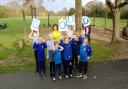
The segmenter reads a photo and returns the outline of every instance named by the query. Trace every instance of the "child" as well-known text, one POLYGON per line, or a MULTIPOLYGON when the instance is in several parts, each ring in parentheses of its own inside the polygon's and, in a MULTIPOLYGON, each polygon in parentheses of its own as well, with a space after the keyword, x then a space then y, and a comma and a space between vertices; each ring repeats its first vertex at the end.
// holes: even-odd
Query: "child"
POLYGON ((47 41, 48 51, 48 58, 50 62, 50 77, 53 77, 54 67, 55 69, 55 64, 53 60, 53 55, 55 47, 54 49, 54 47, 53 34, 49 34, 49 40, 47 41))
POLYGON ((84 37, 85 39, 85 30, 81 30, 81 33, 78 39, 79 39, 79 44, 80 46, 83 42, 84 37))
POLYGON ((58 26, 59 25, 55 24, 53 26, 53 35, 54 41, 60 42, 58 41, 60 41, 61 33, 58 28, 58 26))
POLYGON ((64 49, 62 53, 63 53, 64 67, 64 72, 65 78, 68 78, 69 76, 72 77, 72 46, 71 48, 72 43, 70 41, 69 43, 69 38, 67 37, 64 38, 64 43, 61 43, 61 45, 64 49))
POLYGON ((74 64, 75 64, 75 68, 77 73, 78 72, 78 57, 77 57, 77 54, 78 54, 78 41, 76 35, 74 33, 72 39, 71 39, 71 42, 72 42, 72 66, 74 66, 74 64), (74 63, 75 62, 75 63, 74 63))
POLYGON ((68 25, 68 27, 67 32, 66 32, 69 38, 72 38, 74 33, 74 30, 73 25, 68 25))
POLYGON ((45 49, 47 46, 45 42, 42 42, 42 38, 41 35, 39 35, 38 42, 37 44, 35 41, 34 46, 36 48, 37 52, 38 66, 38 71, 40 78, 42 78, 42 74, 44 79, 46 76, 46 64, 45 53, 45 49))
POLYGON ((80 45, 79 56, 80 60, 79 65, 79 75, 76 77, 83 77, 84 80, 85 78, 86 80, 87 76, 88 62, 89 58, 92 54, 92 51, 90 46, 88 46, 88 38, 86 37, 85 39, 84 37, 83 44, 80 45))
POLYGON ((40 32, 36 31, 33 30, 29 35, 29 39, 31 39, 33 44, 34 55, 36 60, 36 69, 35 73, 39 72, 38 71, 38 64, 37 55, 37 51, 35 47, 34 49, 34 43, 36 42, 37 44, 38 40, 39 33, 40 32))
POLYGON ((63 51, 63 47, 58 45, 60 44, 57 42, 54 43, 55 47, 54 54, 53 55, 53 59, 55 63, 55 67, 53 79, 55 82, 57 75, 61 81, 62 78, 61 75, 61 66, 62 62, 61 55, 61 51, 63 51))

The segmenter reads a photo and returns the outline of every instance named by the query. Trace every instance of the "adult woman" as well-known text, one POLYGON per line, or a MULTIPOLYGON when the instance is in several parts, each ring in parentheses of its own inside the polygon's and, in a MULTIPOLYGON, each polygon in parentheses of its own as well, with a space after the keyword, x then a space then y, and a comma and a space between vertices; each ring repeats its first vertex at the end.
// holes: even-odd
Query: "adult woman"
POLYGON ((53 32, 53 37, 54 41, 60 42, 58 41, 60 41, 61 33, 58 28, 58 26, 59 25, 55 24, 53 26, 53 30, 52 34, 53 32))

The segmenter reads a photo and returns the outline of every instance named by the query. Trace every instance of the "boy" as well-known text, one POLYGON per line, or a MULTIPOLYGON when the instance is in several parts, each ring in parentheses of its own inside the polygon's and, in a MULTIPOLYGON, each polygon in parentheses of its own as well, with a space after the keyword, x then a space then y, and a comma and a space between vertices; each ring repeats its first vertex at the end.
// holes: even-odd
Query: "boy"
POLYGON ((78 39, 79 41, 79 45, 81 45, 82 44, 85 37, 85 30, 81 30, 81 33, 78 39))
POLYGON ((29 39, 33 40, 32 41, 33 46, 34 54, 36 61, 36 69, 35 73, 39 72, 38 71, 38 64, 37 55, 37 51, 35 47, 34 49, 34 43, 36 42, 37 44, 38 40, 39 33, 40 32, 36 31, 33 30, 29 35, 29 39))
POLYGON ((55 67, 53 79, 55 82, 57 75, 61 81, 62 80, 61 73, 61 66, 62 62, 61 55, 61 51, 63 51, 63 47, 58 45, 60 44, 57 42, 55 42, 55 48, 53 56, 53 59, 55 63, 55 67))
POLYGON ((75 34, 73 34, 73 36, 71 40, 72 44, 72 66, 73 68, 75 63, 75 67, 77 74, 78 72, 78 56, 77 58, 78 54, 77 56, 78 50, 78 42, 77 38, 75 34))
POLYGON ((53 60, 53 55, 55 47, 54 49, 54 47, 53 34, 49 34, 49 40, 47 41, 48 51, 48 59, 50 63, 50 77, 53 77, 54 67, 55 69, 55 64, 53 60))
POLYGON ((47 77, 46 76, 46 65, 45 52, 45 48, 47 48, 47 46, 45 42, 42 42, 42 38, 40 34, 39 36, 38 41, 38 43, 35 42, 34 44, 34 48, 36 48, 37 52, 38 68, 38 72, 41 79, 43 74, 43 78, 47 77))
POLYGON ((64 49, 62 53, 63 54, 63 58, 64 62, 63 60, 64 64, 64 72, 65 78, 68 78, 69 76, 72 77, 72 49, 71 44, 73 43, 69 42, 69 38, 67 37, 64 38, 64 43, 61 43, 61 45, 64 49))
POLYGON ((92 51, 91 46, 88 45, 88 38, 87 37, 83 39, 83 42, 80 46, 79 52, 79 56, 78 56, 80 60, 79 65, 79 75, 76 77, 83 77, 84 80, 85 78, 86 80, 87 76, 88 62, 89 58, 92 54, 92 51))

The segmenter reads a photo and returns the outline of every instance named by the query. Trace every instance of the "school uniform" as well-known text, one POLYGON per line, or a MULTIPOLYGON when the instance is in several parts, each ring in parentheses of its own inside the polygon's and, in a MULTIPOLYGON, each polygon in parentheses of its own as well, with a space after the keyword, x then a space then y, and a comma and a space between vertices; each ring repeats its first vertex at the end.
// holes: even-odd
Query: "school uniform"
POLYGON ((54 41, 53 40, 49 40, 47 41, 48 53, 48 59, 50 63, 50 77, 52 77, 54 72, 55 66, 55 64, 53 60, 54 48, 54 41))
POLYGON ((78 40, 77 42, 74 38, 71 40, 72 44, 72 67, 73 67, 75 63, 75 68, 78 73, 78 55, 77 54, 79 49, 78 48, 78 40))
POLYGON ((92 54, 92 51, 91 46, 82 44, 81 43, 79 53, 80 57, 79 68, 79 73, 83 73, 85 75, 87 72, 88 66, 88 62, 89 58, 92 54))
POLYGON ((63 52, 64 66, 64 72, 65 76, 73 75, 72 74, 72 47, 70 46, 72 46, 70 42, 68 44, 62 43, 64 44, 61 44, 64 49, 63 52))
POLYGON ((35 41, 37 44, 38 40, 38 36, 32 36, 32 42, 33 46, 34 54, 36 61, 36 72, 38 72, 38 64, 37 55, 37 51, 35 47, 34 46, 35 41))
POLYGON ((40 75, 44 74, 45 76, 46 72, 46 63, 45 52, 45 48, 47 48, 47 46, 45 42, 41 43, 34 43, 34 47, 36 48, 37 52, 38 66, 38 71, 39 75, 40 75))
POLYGON ((62 49, 58 49, 60 48, 56 49, 55 50, 53 55, 53 59, 55 64, 54 76, 53 77, 61 76, 61 63, 62 65, 61 53, 62 49))

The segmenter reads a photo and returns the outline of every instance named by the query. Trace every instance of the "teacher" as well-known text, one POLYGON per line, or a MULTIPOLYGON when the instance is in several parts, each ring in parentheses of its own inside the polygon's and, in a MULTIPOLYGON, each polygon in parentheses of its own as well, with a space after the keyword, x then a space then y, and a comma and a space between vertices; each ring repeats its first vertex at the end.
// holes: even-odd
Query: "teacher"
POLYGON ((59 25, 55 24, 53 26, 53 30, 52 34, 53 32, 53 37, 54 41, 59 42, 61 37, 61 32, 59 31, 58 26, 59 25))

